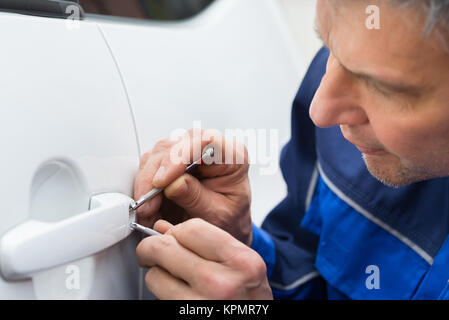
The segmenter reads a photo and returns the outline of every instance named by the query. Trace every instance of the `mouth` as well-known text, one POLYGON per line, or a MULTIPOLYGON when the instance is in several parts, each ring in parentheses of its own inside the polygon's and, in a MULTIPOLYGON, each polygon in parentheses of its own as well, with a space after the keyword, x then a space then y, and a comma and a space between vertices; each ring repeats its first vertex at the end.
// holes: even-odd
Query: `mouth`
POLYGON ((352 141, 348 136, 349 136, 347 131, 344 126, 340 126, 340 128, 344 138, 356 147, 362 154, 369 155, 383 155, 387 154, 386 150, 382 148, 373 147, 365 146, 360 145, 352 141))
POLYGON ((370 148, 364 147, 358 145, 353 143, 361 153, 368 155, 382 155, 386 154, 386 151, 383 149, 370 148))

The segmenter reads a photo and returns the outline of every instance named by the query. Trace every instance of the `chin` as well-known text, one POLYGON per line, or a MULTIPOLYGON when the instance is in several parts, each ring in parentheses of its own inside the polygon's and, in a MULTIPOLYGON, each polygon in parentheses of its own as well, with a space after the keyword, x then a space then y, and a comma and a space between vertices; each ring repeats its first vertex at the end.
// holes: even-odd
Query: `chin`
POLYGON ((427 180, 435 177, 429 174, 416 171, 411 169, 404 165, 398 157, 390 154, 383 156, 373 156, 362 154, 366 166, 371 175, 384 184, 392 187, 397 188, 411 184, 415 182, 427 180))

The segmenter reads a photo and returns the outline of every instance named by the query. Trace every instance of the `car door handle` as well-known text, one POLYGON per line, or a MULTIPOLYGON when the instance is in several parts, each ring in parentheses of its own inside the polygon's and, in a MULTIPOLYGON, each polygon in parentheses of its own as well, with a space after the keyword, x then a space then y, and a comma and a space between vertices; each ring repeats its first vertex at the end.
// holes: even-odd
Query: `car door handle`
POLYGON ((115 244, 128 236, 132 231, 129 224, 135 221, 135 213, 130 214, 129 209, 134 200, 125 195, 116 193, 107 193, 91 197, 90 210, 64 220, 50 223, 33 220, 29 220, 8 231, 0 240, 0 268, 4 277, 12 280, 26 278, 38 271, 50 268, 94 254, 115 244))

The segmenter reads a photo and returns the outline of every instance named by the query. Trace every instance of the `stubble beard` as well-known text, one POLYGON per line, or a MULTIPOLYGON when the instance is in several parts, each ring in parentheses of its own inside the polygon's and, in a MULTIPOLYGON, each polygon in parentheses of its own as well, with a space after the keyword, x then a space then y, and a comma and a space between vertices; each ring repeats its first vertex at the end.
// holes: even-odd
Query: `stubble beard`
POLYGON ((391 187, 397 188, 416 182, 430 179, 435 177, 434 175, 414 169, 410 168, 406 165, 397 157, 390 154, 390 155, 380 157, 361 154, 367 168, 371 175, 384 184, 391 187))

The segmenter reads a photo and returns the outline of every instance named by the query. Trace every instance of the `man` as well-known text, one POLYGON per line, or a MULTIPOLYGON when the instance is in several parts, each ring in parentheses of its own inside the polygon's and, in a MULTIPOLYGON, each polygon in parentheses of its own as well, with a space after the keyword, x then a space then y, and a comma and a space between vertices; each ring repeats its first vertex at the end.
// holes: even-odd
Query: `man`
POLYGON ((150 152, 143 156, 135 184, 136 199, 153 187, 168 186, 163 193, 139 212, 139 220, 150 226, 161 217, 173 220, 176 225, 160 220, 153 226, 165 235, 144 239, 136 250, 141 266, 151 267, 146 276, 147 287, 160 299, 205 298, 221 299, 314 298, 345 299, 443 299, 449 297, 449 239, 449 197, 449 142, 449 0, 392 0, 376 2, 380 15, 380 29, 366 28, 366 9, 372 2, 340 0, 317 0, 317 30, 325 45, 313 61, 294 102, 292 118, 292 138, 282 151, 281 166, 288 188, 288 195, 268 216, 260 229, 251 224, 248 164, 216 164, 200 166, 196 177, 182 174, 186 164, 174 164, 170 157, 170 150, 181 145, 188 149, 213 143, 223 154, 232 150, 235 158, 247 156, 229 142, 217 138, 192 141, 193 133, 176 142, 162 141, 150 152))

